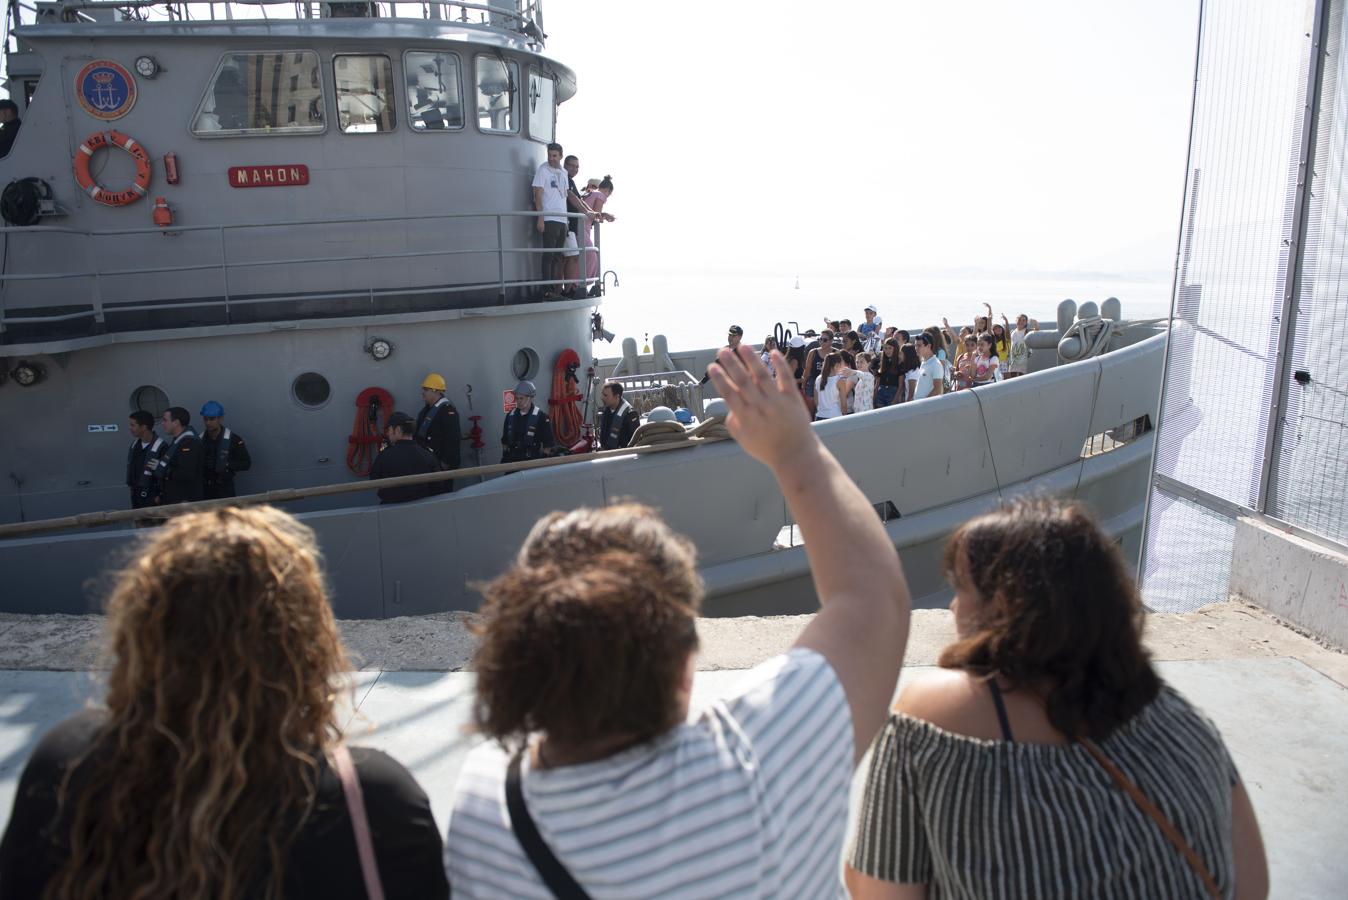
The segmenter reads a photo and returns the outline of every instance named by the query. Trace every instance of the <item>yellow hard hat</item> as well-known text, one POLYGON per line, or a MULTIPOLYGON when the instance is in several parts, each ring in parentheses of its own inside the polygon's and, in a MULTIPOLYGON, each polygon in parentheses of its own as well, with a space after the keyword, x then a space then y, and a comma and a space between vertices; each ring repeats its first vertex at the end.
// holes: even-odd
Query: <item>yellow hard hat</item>
POLYGON ((435 390, 443 392, 446 390, 446 382, 442 375, 436 373, 432 373, 427 375, 421 385, 422 388, 435 390))

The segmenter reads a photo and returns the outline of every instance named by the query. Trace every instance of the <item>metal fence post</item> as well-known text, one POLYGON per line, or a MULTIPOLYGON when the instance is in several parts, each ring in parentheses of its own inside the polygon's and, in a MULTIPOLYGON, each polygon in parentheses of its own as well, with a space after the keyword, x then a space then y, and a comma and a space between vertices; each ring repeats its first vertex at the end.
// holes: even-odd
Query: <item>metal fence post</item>
POLYGON ((1271 503, 1276 500, 1277 463, 1282 451, 1289 387, 1288 373, 1295 336, 1312 192, 1311 187, 1324 73, 1324 62, 1329 20, 1329 0, 1317 0, 1312 31, 1305 106, 1303 111, 1301 142, 1298 154, 1298 176, 1293 205, 1292 228, 1282 290, 1283 301, 1279 323, 1271 394, 1272 400, 1264 449, 1264 459, 1260 474, 1256 510, 1269 515, 1271 503))

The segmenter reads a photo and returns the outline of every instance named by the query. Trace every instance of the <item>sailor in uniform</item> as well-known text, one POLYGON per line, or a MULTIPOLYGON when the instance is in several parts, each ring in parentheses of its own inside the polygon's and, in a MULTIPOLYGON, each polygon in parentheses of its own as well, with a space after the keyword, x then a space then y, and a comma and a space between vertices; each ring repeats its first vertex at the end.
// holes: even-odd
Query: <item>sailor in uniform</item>
POLYGON ((171 407, 163 414, 162 425, 171 442, 161 462, 160 488, 163 504, 169 504, 199 500, 203 499, 202 458, 201 445, 196 433, 190 426, 190 413, 183 407, 171 407))
MULTIPOLYGON (((432 453, 441 470, 457 469, 460 465, 461 435, 457 410, 445 396, 446 382, 441 374, 431 373, 426 376, 421 385, 424 407, 418 412, 414 436, 415 442, 432 453)), ((446 482, 445 490, 453 490, 452 482, 446 482)))
MULTIPOLYGON (((432 454, 413 440, 415 428, 414 420, 407 414, 395 411, 390 416, 385 427, 385 432, 388 444, 377 456, 371 468, 369 476, 371 480, 436 472, 440 470, 438 462, 432 454)), ((382 488, 377 491, 381 504, 399 503, 419 499, 440 492, 443 488, 444 482, 397 486, 382 488)))
POLYGON ((251 458, 242 438, 227 427, 223 427, 222 419, 225 414, 223 406, 218 401, 208 401, 201 409, 204 428, 202 436, 203 495, 205 499, 227 498, 236 496, 234 473, 248 470, 251 466, 251 458))
POLYGON ((159 494, 159 463, 169 444, 154 432, 154 416, 143 410, 138 410, 130 414, 129 429, 134 438, 128 451, 126 469, 126 483, 130 491, 131 509, 138 509, 157 505, 159 494))
POLYGON ((602 408, 599 421, 599 438, 601 451, 628 447, 632 437, 640 424, 640 415, 623 397, 623 385, 617 381, 605 384, 601 392, 602 408))
POLYGON ((535 405, 536 388, 532 382, 522 380, 515 388, 515 409, 505 417, 502 439, 503 453, 501 463, 538 459, 554 452, 554 437, 549 417, 535 405))

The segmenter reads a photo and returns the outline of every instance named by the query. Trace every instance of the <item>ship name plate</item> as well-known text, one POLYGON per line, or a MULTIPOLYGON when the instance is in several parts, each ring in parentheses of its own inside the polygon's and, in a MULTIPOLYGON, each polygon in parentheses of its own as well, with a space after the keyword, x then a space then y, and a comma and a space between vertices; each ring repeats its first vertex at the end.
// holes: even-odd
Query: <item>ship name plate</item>
POLYGON ((287 164, 285 165, 258 165, 230 167, 227 174, 230 186, 237 188, 298 186, 309 185, 309 171, 307 165, 299 164, 287 164))

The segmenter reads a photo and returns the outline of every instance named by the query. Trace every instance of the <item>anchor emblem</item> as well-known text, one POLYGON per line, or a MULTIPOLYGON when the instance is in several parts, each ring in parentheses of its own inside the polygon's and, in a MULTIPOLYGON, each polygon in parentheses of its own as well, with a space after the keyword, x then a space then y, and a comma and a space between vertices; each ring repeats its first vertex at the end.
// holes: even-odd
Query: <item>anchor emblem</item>
POLYGON ((110 60, 96 60, 83 67, 76 79, 76 96, 85 111, 96 118, 107 121, 122 117, 133 107, 136 97, 136 83, 130 73, 120 65, 110 60))

